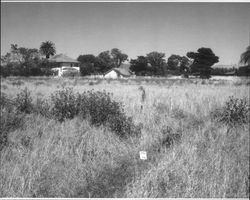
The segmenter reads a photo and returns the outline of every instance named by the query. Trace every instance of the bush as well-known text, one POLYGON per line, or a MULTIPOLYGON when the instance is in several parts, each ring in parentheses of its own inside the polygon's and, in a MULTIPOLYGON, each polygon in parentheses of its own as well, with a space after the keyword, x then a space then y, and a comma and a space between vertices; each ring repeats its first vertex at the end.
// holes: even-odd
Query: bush
POLYGON ((0 152, 8 143, 8 133, 17 129, 21 127, 24 121, 24 115, 19 112, 13 105, 14 105, 13 101, 3 94, 1 94, 1 100, 0 98, 1 108, 0 129, 0 152))
POLYGON ((57 120, 61 122, 65 120, 66 119, 73 119, 78 113, 78 107, 76 104, 76 98, 74 93, 73 92, 72 88, 66 88, 62 90, 60 90, 55 92, 55 94, 52 94, 51 97, 52 108, 51 113, 55 118, 57 120))
POLYGON ((111 131, 115 132, 117 134, 122 137, 126 137, 128 135, 134 135, 139 134, 140 131, 138 127, 133 124, 132 118, 126 116, 124 109, 122 104, 111 99, 111 94, 104 91, 102 92, 97 92, 89 91, 79 95, 80 103, 78 99, 78 105, 80 105, 80 114, 82 118, 89 118, 91 124, 96 126, 105 125, 109 127, 111 131))
MULTIPOLYGON (((122 137, 126 137, 128 135, 135 135, 140 133, 140 128, 134 125, 132 118, 126 116, 122 104, 111 99, 111 94, 105 92, 94 92, 93 90, 85 92, 81 94, 74 94, 72 88, 66 88, 57 92, 51 96, 51 115, 57 120, 61 122, 67 119, 72 119, 76 116, 79 116, 83 119, 88 119, 92 125, 97 126, 103 125, 108 127, 112 131, 122 137)), ((45 113, 49 113, 48 108, 46 110, 43 105, 40 107, 44 109, 38 109, 40 113, 45 109, 45 113)))
POLYGON ((31 94, 30 91, 29 92, 27 88, 26 88, 20 92, 15 99, 15 105, 18 111, 23 112, 27 114, 29 114, 33 111, 33 107, 31 94))
POLYGON ((111 131, 115 132, 118 136, 122 138, 126 138, 128 136, 135 136, 139 135, 141 131, 141 127, 134 125, 134 124, 131 117, 127 117, 123 114, 119 114, 119 115, 110 116, 107 123, 108 123, 108 127, 109 127, 111 131))
MULTIPOLYGON (((111 94, 105 92, 94 92, 93 90, 85 92, 81 94, 77 93, 77 94, 74 93, 72 88, 65 88, 61 90, 57 91, 51 95, 51 103, 47 100, 41 99, 37 99, 36 103, 32 105, 32 99, 29 92, 26 87, 24 90, 19 93, 15 99, 13 104, 16 109, 19 113, 23 113, 27 114, 34 113, 39 114, 47 118, 53 118, 61 122, 67 119, 72 119, 77 116, 79 116, 83 119, 89 120, 92 125, 97 126, 107 126, 110 130, 114 132, 121 137, 125 137, 129 135, 138 135, 140 132, 140 128, 134 124, 132 118, 126 116, 124 109, 122 104, 111 99, 111 94)), ((12 102, 4 96, 0 98, 3 99, 1 106, 12 102)), ((10 116, 12 120, 15 116, 10 116)), ((9 123, 13 123, 11 119, 9 123)))
POLYGON ((250 108, 246 99, 247 98, 241 99, 235 98, 232 96, 230 96, 228 101, 225 104, 223 108, 217 109, 211 113, 212 119, 214 119, 219 122, 220 122, 229 126, 235 126, 245 124, 249 122, 249 114, 250 108))
POLYGON ((94 92, 93 90, 85 92, 79 96, 81 102, 79 102, 80 104, 81 116, 84 118, 89 117, 91 124, 98 126, 102 125, 108 120, 109 116, 115 116, 121 114, 122 111, 123 113, 123 109, 121 104, 115 101, 111 100, 110 94, 105 92, 98 92, 100 91, 94 92))

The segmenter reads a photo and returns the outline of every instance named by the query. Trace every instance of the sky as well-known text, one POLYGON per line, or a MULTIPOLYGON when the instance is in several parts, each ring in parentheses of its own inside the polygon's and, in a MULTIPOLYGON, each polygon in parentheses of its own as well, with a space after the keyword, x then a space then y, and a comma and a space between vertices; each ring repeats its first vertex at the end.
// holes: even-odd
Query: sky
POLYGON ((10 49, 10 44, 16 44, 20 47, 35 48, 39 48, 42 42, 49 40, 55 43, 57 53, 63 53, 75 59, 80 55, 87 54, 94 54, 96 57, 100 52, 117 48, 128 55, 130 59, 134 59, 138 56, 145 55, 153 51, 165 53, 166 59, 173 54, 184 56, 190 51, 196 51, 202 47, 211 48, 216 55, 220 58, 219 64, 237 64, 240 58, 240 54, 245 51, 249 44, 250 30, 250 2, 242 3, 228 3, 176 2, 77 2, 56 2, 51 3, 47 2, 18 3, 16 2, 1 2, 1 55, 6 54, 10 49))

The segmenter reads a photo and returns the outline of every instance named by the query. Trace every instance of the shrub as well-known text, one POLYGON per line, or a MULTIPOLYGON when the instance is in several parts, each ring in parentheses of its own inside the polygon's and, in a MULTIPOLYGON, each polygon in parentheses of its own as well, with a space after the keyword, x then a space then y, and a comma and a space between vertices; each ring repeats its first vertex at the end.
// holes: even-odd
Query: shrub
POLYGON ((123 138, 125 138, 130 135, 131 136, 136 136, 140 134, 141 128, 141 127, 134 125, 134 124, 131 117, 127 117, 123 114, 118 115, 110 116, 108 121, 108 125, 111 131, 115 132, 117 135, 123 138))
POLYGON ((55 92, 55 94, 52 94, 51 97, 52 108, 51 113, 55 118, 56 119, 61 122, 65 120, 66 119, 71 119, 75 117, 78 113, 78 108, 76 104, 76 98, 74 93, 73 92, 72 88, 65 88, 61 90, 55 92))
POLYGON ((15 105, 17 109, 18 110, 25 113, 29 114, 33 111, 33 107, 31 94, 30 91, 29 92, 27 88, 26 88, 20 92, 15 99, 15 105))
POLYGON ((0 100, 1 105, 1 109, 0 128, 0 152, 8 143, 8 133, 17 129, 21 127, 24 121, 24 115, 19 112, 13 105, 13 101, 6 96, 7 95, 1 94, 1 102, 0 100))
POLYGON ((242 99, 235 98, 232 96, 230 96, 229 99, 222 108, 216 109, 213 111, 212 111, 211 115, 212 119, 216 120, 216 121, 220 122, 229 126, 233 126, 245 124, 249 122, 249 114, 250 108, 246 98, 242 99))
POLYGON ((90 119, 91 124, 99 126, 100 125, 102 125, 108 120, 109 116, 115 115, 119 115, 123 110, 122 111, 122 106, 121 104, 117 102, 112 100, 109 93, 96 91, 98 92, 91 91, 87 91, 80 95, 80 104, 81 116, 84 118, 89 117, 90 119))
MULTIPOLYGON (((121 137, 125 137, 129 135, 136 135, 140 133, 140 128, 133 124, 132 118, 126 116, 122 104, 111 99, 111 94, 104 91, 102 92, 99 91, 95 92, 93 90, 85 92, 81 94, 74 94, 72 88, 66 88, 57 92, 51 96, 51 115, 56 119, 61 122, 67 119, 72 119, 76 116, 79 116, 83 119, 88 119, 92 125, 97 126, 107 126, 110 130, 114 132, 121 137)), ((47 108, 42 105, 38 112, 50 113, 47 104, 47 108)), ((45 101, 42 103, 46 105, 45 101)))
POLYGON ((80 114, 82 118, 89 118, 91 124, 96 126, 105 125, 109 127, 111 131, 115 132, 117 134, 121 137, 125 137, 128 135, 135 135, 139 133, 141 129, 134 125, 132 118, 126 116, 124 109, 122 104, 111 99, 111 94, 104 91, 100 92, 88 91, 78 96, 77 105, 80 106, 80 114))

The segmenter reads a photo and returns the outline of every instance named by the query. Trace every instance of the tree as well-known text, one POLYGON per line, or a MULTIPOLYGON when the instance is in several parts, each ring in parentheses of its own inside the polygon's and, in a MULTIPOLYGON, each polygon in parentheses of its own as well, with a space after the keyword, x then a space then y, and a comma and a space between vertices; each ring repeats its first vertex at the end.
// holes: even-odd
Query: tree
POLYGON ((113 48, 111 51, 111 55, 114 62, 115 67, 119 67, 123 62, 127 60, 128 56, 128 55, 121 52, 122 51, 116 48, 113 48))
POLYGON ((10 52, 6 53, 6 55, 2 57, 1 58, 4 64, 5 65, 1 67, 1 73, 3 72, 5 76, 13 75, 14 76, 38 76, 45 75, 42 68, 46 68, 48 67, 50 63, 46 63, 45 65, 46 67, 43 66, 43 61, 40 54, 38 49, 34 48, 30 48, 20 47, 19 48, 17 44, 12 44, 11 47, 10 52))
POLYGON ((130 64, 131 64, 130 69, 131 71, 135 72, 136 75, 146 75, 148 71, 148 61, 146 57, 144 56, 138 56, 137 59, 131 59, 130 64))
POLYGON ((4 71, 10 72, 8 73, 12 75, 28 76, 33 75, 37 75, 39 70, 38 64, 40 59, 40 55, 38 49, 34 48, 30 48, 20 47, 19 48, 17 44, 11 44, 11 48, 9 52, 4 56, 3 55, 3 60, 7 65, 9 69, 4 71))
POLYGON ((21 47, 18 49, 23 61, 26 62, 31 62, 37 60, 35 59, 39 59, 39 53, 38 49, 33 48, 33 49, 26 48, 22 47, 21 47))
POLYGON ((105 52, 101 52, 97 57, 97 60, 95 66, 98 72, 103 73, 113 68, 114 67, 115 67, 114 63, 112 59, 109 51, 103 51, 105 52))
POLYGON ((88 55, 80 55, 77 59, 80 63, 80 71, 82 76, 87 75, 89 75, 95 73, 96 70, 95 67, 97 60, 97 59, 94 55, 90 54, 86 54, 88 55))
POLYGON ((20 53, 20 47, 19 49, 17 44, 11 44, 11 48, 10 53, 7 53, 5 57, 6 60, 8 60, 8 62, 17 63, 21 63, 23 62, 23 58, 21 54, 20 53))
POLYGON ((52 55, 52 56, 56 54, 56 50, 55 45, 54 43, 50 41, 45 41, 47 42, 42 42, 41 46, 40 47, 40 52, 47 57, 45 58, 48 59, 49 59, 50 56, 52 55))
POLYGON ((212 67, 211 66, 219 62, 219 57, 215 55, 211 49, 209 48, 200 48, 196 51, 199 53, 193 52, 189 52, 187 53, 187 57, 193 59, 193 62, 191 66, 190 65, 192 73, 199 73, 200 77, 203 78, 210 78, 211 76, 212 67))
POLYGON ((191 62, 186 56, 182 56, 181 59, 180 67, 180 71, 182 74, 183 72, 185 76, 188 77, 188 73, 190 70, 190 66, 191 62))
POLYGON ((90 75, 95 73, 96 72, 94 66, 94 64, 90 63, 81 63, 80 66, 80 72, 82 76, 90 75))
POLYGON ((90 54, 85 54, 87 55, 82 55, 78 56, 77 60, 81 63, 93 63, 93 65, 96 61, 96 57, 94 55, 90 54))
POLYGON ((245 52, 241 54, 240 63, 245 64, 246 64, 250 65, 250 46, 248 46, 245 52))
POLYGON ((165 55, 164 53, 154 52, 156 51, 152 52, 146 55, 146 57, 152 68, 152 70, 155 76, 156 75, 164 75, 164 68, 165 58, 164 60, 165 55))
POLYGON ((168 58, 167 65, 169 70, 177 70, 179 68, 182 61, 182 57, 178 55, 173 54, 168 58))

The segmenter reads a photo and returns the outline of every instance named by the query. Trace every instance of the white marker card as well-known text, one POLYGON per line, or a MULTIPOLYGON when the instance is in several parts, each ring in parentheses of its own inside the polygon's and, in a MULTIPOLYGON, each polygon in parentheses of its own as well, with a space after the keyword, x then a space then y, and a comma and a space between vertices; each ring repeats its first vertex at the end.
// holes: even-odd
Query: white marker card
POLYGON ((141 151, 139 152, 140 156, 140 159, 143 160, 147 160, 147 152, 145 151, 141 151))

